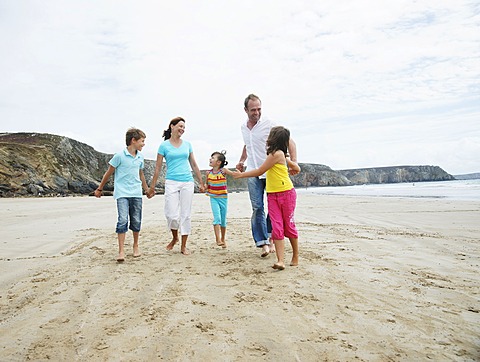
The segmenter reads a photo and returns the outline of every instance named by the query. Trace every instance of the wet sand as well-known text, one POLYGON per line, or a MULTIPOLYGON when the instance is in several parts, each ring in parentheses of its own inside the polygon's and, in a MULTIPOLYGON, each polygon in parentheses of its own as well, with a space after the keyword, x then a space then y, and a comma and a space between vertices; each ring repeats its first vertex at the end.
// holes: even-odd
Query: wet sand
MULTIPOLYGON (((140 242, 142 257, 133 259, 131 233, 127 237, 127 257, 123 264, 116 264, 117 244, 115 231, 116 211, 114 199, 81 197, 42 199, 0 199, 3 237, 0 259, 0 359, 6 361, 42 360, 97 361, 274 361, 357 361, 480 360, 480 203, 434 199, 328 196, 299 193, 296 220, 300 235, 300 265, 280 271, 273 270, 274 255, 262 259, 250 236, 250 207, 247 193, 231 193, 229 202, 228 249, 218 248, 214 241, 208 197, 201 195, 194 196, 193 229, 189 241, 190 256, 182 256, 178 244, 171 253, 164 250, 170 238, 163 215, 163 195, 144 201, 144 215, 140 242)), ((286 261, 291 258, 291 250, 287 242, 286 261)))

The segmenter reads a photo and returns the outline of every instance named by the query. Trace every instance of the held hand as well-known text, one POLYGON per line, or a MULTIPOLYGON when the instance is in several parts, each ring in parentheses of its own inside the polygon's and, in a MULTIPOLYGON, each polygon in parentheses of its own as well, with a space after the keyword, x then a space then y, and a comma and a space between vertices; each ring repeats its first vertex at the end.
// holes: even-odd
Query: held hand
POLYGON ((241 162, 240 162, 236 165, 236 169, 240 171, 241 172, 245 171, 244 170, 244 164, 241 162))
POLYGON ((97 188, 94 192, 94 196, 98 198, 100 198, 102 195, 102 191, 98 190, 97 188))
POLYGON ((235 170, 232 175, 234 179, 236 179, 241 178, 242 172, 238 171, 240 170, 235 170))
POLYGON ((200 193, 204 193, 205 192, 205 188, 203 184, 201 184, 200 186, 199 184, 199 189, 200 193))
POLYGON ((155 190, 151 188, 150 187, 146 193, 148 199, 151 199, 155 194, 155 190))
POLYGON ((289 171, 289 174, 293 176, 299 174, 300 171, 296 169, 289 168, 288 173, 289 171))

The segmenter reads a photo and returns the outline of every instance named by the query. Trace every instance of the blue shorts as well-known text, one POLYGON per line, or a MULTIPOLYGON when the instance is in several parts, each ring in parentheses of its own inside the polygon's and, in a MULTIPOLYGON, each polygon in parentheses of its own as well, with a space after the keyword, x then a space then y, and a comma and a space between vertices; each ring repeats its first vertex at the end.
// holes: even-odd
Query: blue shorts
POLYGON ((118 219, 116 227, 116 233, 126 233, 129 229, 135 232, 139 232, 141 228, 142 210, 142 198, 138 197, 130 197, 126 198, 117 198, 117 205, 118 219), (130 220, 130 226, 128 226, 130 220))
POLYGON ((222 227, 226 227, 227 223, 227 219, 226 218, 227 214, 228 198, 220 198, 210 197, 211 208, 212 210, 214 220, 213 221, 213 225, 219 225, 222 227))

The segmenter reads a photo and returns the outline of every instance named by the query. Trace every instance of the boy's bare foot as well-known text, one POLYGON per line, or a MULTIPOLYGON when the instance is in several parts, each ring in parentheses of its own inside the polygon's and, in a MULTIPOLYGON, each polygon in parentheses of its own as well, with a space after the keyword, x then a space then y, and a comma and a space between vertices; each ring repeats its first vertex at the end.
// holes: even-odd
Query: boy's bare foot
POLYGON ((116 260, 118 261, 116 262, 124 262, 125 258, 124 253, 119 253, 119 254, 116 260))
POLYGON ((172 250, 175 245, 178 241, 179 240, 175 238, 166 246, 166 250, 170 250, 168 251, 172 250))
POLYGON ((182 249, 181 252, 183 255, 190 255, 190 251, 189 250, 185 248, 186 249, 182 249))
POLYGON ((272 267, 273 269, 280 270, 284 270, 285 268, 286 267, 282 264, 275 263, 272 267))
POLYGON ((136 258, 141 256, 141 253, 140 253, 138 248, 134 248, 133 251, 133 257, 136 258))

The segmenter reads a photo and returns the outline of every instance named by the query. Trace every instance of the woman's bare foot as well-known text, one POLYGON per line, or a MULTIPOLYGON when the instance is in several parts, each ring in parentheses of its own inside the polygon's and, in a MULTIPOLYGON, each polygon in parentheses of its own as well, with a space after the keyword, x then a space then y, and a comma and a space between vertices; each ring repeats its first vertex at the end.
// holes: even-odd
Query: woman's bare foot
POLYGON ((190 255, 190 251, 187 249, 185 248, 181 250, 181 253, 184 255, 190 255))
POLYGON ((286 267, 282 264, 279 264, 277 263, 273 265, 272 268, 278 270, 284 270, 285 268, 286 267))
POLYGON ((298 258, 292 258, 290 265, 291 266, 298 266, 299 262, 298 263, 298 258))
POLYGON ((166 246, 166 250, 171 251, 175 245, 178 241, 178 238, 173 238, 171 242, 166 246))

